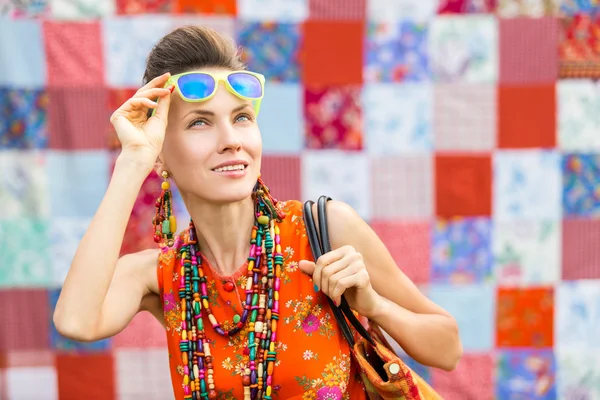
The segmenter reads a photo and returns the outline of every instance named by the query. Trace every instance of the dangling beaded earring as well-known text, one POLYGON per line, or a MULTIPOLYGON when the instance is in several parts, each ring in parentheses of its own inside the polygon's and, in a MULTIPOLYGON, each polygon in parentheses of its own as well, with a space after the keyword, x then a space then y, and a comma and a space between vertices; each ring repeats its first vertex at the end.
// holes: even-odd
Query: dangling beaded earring
POLYGON ((163 171, 162 176, 164 180, 161 185, 162 193, 155 203, 156 211, 154 219, 153 217, 154 233, 154 240, 157 244, 165 240, 169 247, 173 246, 173 237, 177 228, 176 219, 172 212, 172 194, 170 190, 169 175, 167 171, 163 171))
POLYGON ((258 210, 261 202, 266 206, 269 212, 272 219, 276 219, 279 223, 284 219, 286 215, 282 209, 278 207, 279 201, 271 196, 269 189, 261 178, 261 175, 259 174, 254 190, 253 195, 255 202, 255 208, 258 210))

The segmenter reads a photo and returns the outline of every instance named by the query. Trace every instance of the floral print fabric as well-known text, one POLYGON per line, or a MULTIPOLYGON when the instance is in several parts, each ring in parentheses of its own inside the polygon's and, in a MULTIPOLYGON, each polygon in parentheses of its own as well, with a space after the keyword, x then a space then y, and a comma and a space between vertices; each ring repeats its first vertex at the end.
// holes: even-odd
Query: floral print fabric
MULTIPOLYGON (((365 399, 364 387, 356 372, 349 348, 338 328, 324 295, 314 291, 311 279, 298 269, 299 260, 312 258, 302 219, 302 204, 297 201, 290 201, 282 204, 287 216, 280 226, 284 263, 281 279, 280 300, 280 317, 278 326, 277 357, 274 375, 274 398, 285 399, 320 400, 365 399)), ((183 399, 183 367, 179 350, 181 313, 178 291, 179 249, 187 230, 178 237, 173 248, 163 248, 159 257, 158 275, 161 297, 163 304, 172 380, 176 399, 183 399)), ((212 348, 215 384, 220 399, 243 399, 242 374, 248 361, 248 356, 244 354, 247 338, 247 328, 231 338, 222 337, 215 333, 207 322, 205 331, 212 348)), ((213 314, 226 330, 231 328, 234 315, 242 312, 241 300, 244 295, 246 265, 242 265, 237 273, 229 277, 220 276, 212 270, 206 259, 202 257, 207 282, 209 301, 213 314), (228 282, 233 283, 236 289, 228 293, 223 286, 228 282)))

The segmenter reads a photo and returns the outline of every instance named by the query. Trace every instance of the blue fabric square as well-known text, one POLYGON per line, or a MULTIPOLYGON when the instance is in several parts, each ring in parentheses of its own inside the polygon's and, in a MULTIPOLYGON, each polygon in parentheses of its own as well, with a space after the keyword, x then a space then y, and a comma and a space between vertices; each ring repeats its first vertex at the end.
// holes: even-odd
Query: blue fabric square
POLYGON ((1 68, 0 81, 0 86, 7 86, 29 88, 40 88, 46 85, 46 59, 43 45, 42 30, 40 21, 23 19, 13 20, 0 16, 0 64, 1 68))
POLYGON ((495 291, 493 286, 487 284, 458 286, 452 285, 431 284, 428 298, 449 312, 456 320, 458 324, 462 343, 465 351, 489 351, 494 347, 495 291))
POLYGON ((565 216, 572 217, 596 217, 600 216, 600 155, 594 154, 569 154, 564 156, 562 161, 563 185, 563 212, 565 216))
POLYGON ((302 112, 303 108, 302 105, 303 93, 300 85, 287 83, 281 83, 267 82, 265 89, 265 96, 262 102, 260 113, 258 117, 258 122, 262 136, 264 153, 293 154, 299 154, 303 148, 304 142, 304 120, 302 112))
MULTIPOLYGON (((80 342, 69 339, 59 334, 53 322, 50 321, 51 328, 50 331, 50 341, 52 349, 62 352, 72 352, 76 353, 85 352, 99 352, 109 350, 111 345, 111 339, 106 339, 93 342, 80 342)), ((61 289, 53 289, 48 292, 49 302, 52 312, 55 308, 60 294, 61 289)))
POLYGON ((50 151, 47 158, 51 211, 53 217, 93 217, 106 191, 110 174, 109 169, 109 156, 107 151, 75 151, 68 152, 50 151))
POLYGON ((46 92, 42 90, 30 89, 12 89, 0 88, 0 149, 39 149, 46 148, 48 143, 47 124, 47 112, 48 96, 46 92))
POLYGON ((238 43, 243 49, 243 56, 247 63, 249 69, 264 74, 268 80, 284 82, 299 82, 300 71, 298 59, 299 51, 301 25, 297 24, 265 22, 241 22, 238 31, 238 43))
POLYGON ((497 364, 496 395, 498 399, 523 399, 552 400, 557 398, 556 381, 555 377, 556 367, 555 358, 552 349, 518 349, 514 350, 501 350, 498 355, 497 364))
POLYGON ((494 177, 493 206, 495 217, 499 220, 510 221, 522 219, 558 219, 561 215, 561 207, 560 203, 561 189, 560 155, 553 151, 531 150, 502 150, 494 153, 494 177))
POLYGON ((493 259, 491 245, 491 220, 484 218, 458 218, 446 221, 438 221, 433 229, 432 247, 431 282, 436 283, 451 283, 455 284, 484 282, 491 279, 493 259))

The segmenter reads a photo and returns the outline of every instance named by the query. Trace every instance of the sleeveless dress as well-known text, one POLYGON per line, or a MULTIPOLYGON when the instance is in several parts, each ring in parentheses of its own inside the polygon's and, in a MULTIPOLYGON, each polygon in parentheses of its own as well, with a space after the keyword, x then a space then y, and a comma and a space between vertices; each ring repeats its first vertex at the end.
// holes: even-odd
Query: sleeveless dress
MULTIPOLYGON (((325 399, 330 400, 347 399, 358 400, 367 398, 355 364, 351 358, 349 346, 339 331, 325 295, 314 291, 312 280, 298 269, 298 261, 304 259, 313 260, 302 218, 302 204, 298 201, 279 202, 288 216, 279 224, 282 247, 285 259, 281 277, 280 302, 280 315, 277 340, 277 359, 273 375, 273 399, 325 399)), ((159 257, 157 270, 160 294, 163 305, 169 356, 170 369, 175 399, 184 399, 183 384, 183 365, 179 348, 181 308, 178 293, 179 250, 188 230, 177 236, 173 247, 162 247, 159 257)), ((243 399, 242 373, 249 358, 244 352, 247 335, 246 329, 228 339, 214 332, 210 324, 205 322, 205 333, 211 343, 215 384, 219 400, 243 399)), ((244 292, 246 265, 242 265, 234 275, 228 277, 217 275, 205 257, 201 255, 208 288, 210 305, 213 313, 224 329, 232 328, 234 315, 243 313, 241 301, 246 297, 244 292)))

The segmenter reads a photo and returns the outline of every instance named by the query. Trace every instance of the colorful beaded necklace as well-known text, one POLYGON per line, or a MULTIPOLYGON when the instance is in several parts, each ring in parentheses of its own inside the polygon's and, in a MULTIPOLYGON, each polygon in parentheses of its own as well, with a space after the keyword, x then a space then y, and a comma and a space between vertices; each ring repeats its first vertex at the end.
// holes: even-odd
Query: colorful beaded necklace
POLYGON ((217 399, 213 371, 213 359, 204 328, 202 308, 205 312, 214 331, 227 338, 240 332, 249 318, 247 347, 244 353, 249 355, 249 363, 243 374, 244 400, 272 399, 273 375, 276 356, 277 322, 279 318, 279 300, 280 278, 283 263, 278 222, 284 217, 283 213, 275 207, 276 201, 271 198, 266 187, 262 186, 256 193, 256 216, 250 242, 251 246, 248 259, 246 294, 242 316, 234 317, 234 327, 229 330, 224 330, 213 314, 209 305, 207 283, 202 264, 193 221, 190 221, 189 230, 185 241, 180 250, 180 279, 179 294, 181 301, 182 316, 180 348, 184 369, 183 379, 185 399, 217 399))

